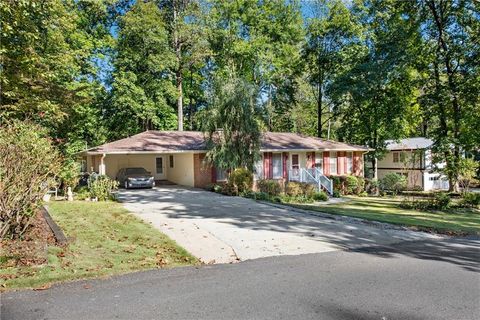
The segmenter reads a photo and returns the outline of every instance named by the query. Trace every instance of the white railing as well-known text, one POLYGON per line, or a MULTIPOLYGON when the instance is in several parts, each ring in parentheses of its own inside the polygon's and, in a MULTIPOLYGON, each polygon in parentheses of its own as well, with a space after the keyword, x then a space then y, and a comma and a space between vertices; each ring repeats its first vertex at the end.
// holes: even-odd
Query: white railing
POLYGON ((449 182, 448 180, 440 179, 438 180, 433 181, 433 185, 432 188, 438 190, 448 190, 449 188, 449 182))
POLYGON ((288 181, 295 181, 305 183, 313 184, 320 190, 325 189, 331 196, 333 193, 333 182, 324 175, 323 174, 320 169, 316 168, 307 169, 305 168, 301 168, 297 169, 293 169, 289 170, 288 175, 288 181))

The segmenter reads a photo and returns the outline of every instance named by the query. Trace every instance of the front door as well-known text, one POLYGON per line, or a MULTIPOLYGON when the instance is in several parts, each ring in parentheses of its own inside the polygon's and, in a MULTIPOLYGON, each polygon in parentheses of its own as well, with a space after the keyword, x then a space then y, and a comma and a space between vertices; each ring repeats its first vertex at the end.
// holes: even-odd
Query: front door
POLYGON ((156 180, 164 180, 166 179, 165 168, 165 157, 163 156, 157 156, 156 159, 155 167, 155 171, 154 175, 156 180))
POLYGON ((291 171, 290 180, 299 180, 300 176, 300 170, 299 159, 299 155, 297 154, 292 154, 291 157, 291 171))

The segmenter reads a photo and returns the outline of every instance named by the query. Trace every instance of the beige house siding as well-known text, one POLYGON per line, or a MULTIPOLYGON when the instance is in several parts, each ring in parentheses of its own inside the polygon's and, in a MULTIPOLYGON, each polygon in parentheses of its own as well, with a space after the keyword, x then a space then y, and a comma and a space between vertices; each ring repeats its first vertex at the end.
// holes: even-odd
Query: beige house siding
POLYGON ((194 187, 194 153, 183 153, 179 154, 167 155, 166 159, 167 177, 168 180, 177 184, 187 186, 194 187), (170 156, 174 157, 173 158, 173 168, 170 167, 170 156))

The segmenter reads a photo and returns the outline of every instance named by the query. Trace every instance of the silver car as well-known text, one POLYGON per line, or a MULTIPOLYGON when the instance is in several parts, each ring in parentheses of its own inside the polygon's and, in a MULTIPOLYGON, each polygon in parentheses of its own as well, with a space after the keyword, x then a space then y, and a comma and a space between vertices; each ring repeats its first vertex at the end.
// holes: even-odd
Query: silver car
POLYGON ((135 167, 131 168, 121 168, 117 174, 116 179, 120 184, 122 186, 126 189, 131 188, 153 188, 155 185, 154 176, 153 178, 152 174, 143 168, 139 167, 135 167))

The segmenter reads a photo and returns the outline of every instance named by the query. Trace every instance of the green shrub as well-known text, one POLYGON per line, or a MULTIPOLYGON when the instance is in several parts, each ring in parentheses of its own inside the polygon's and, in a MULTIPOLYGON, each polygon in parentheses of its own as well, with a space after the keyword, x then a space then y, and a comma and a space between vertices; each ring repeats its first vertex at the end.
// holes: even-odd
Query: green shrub
POLYGON ((364 184, 365 182, 364 189, 368 194, 377 194, 379 190, 379 181, 376 179, 364 179, 364 184))
POLYGON ((480 193, 467 192, 469 193, 464 193, 460 202, 460 205, 464 207, 474 207, 472 208, 479 207, 480 205, 480 193))
POLYGON ((318 201, 327 201, 328 199, 328 195, 323 191, 318 192, 314 193, 313 198, 312 196, 313 200, 318 201))
POLYGON ((369 194, 365 191, 361 192, 357 195, 360 197, 367 197, 368 195, 369 194))
POLYGON ((90 193, 87 186, 83 186, 76 189, 74 195, 76 200, 84 200, 90 197, 90 193))
POLYGON ((216 192, 219 192, 225 195, 234 196, 238 196, 239 194, 238 187, 234 184, 231 182, 229 181, 223 185, 223 186, 219 188, 218 187, 216 192))
POLYGON ((345 193, 343 194, 355 194, 357 193, 358 185, 358 180, 356 176, 352 176, 350 175, 345 177, 345 189, 344 187, 345 193))
POLYGON ((359 195, 365 191, 365 178, 361 177, 356 177, 357 179, 357 188, 355 192, 355 194, 359 195))
POLYGON ((268 193, 264 192, 258 192, 254 193, 254 199, 259 200, 269 200, 270 196, 268 193))
POLYGON ((265 193, 269 195, 274 195, 272 196, 280 195, 282 191, 282 188, 278 182, 279 181, 273 180, 261 180, 257 181, 257 187, 259 191, 265 193))
POLYGON ((334 190, 332 196, 335 198, 340 198, 341 196, 340 192, 338 190, 334 190))
POLYGON ((430 208, 431 207, 433 209, 443 210, 448 209, 449 205, 450 207, 451 200, 450 196, 446 193, 442 193, 444 192, 435 194, 434 198, 430 200, 431 204, 430 208))
POLYGON ((387 190, 392 192, 395 196, 399 191, 405 190, 407 186, 407 180, 405 176, 394 173, 389 173, 382 179, 380 179, 380 187, 383 191, 387 190))
POLYGON ((242 193, 248 190, 252 190, 253 184, 253 174, 249 171, 246 169, 242 168, 238 168, 231 172, 228 178, 228 184, 232 184, 237 191, 238 193, 242 193))
POLYGON ((113 191, 115 191, 118 187, 118 182, 109 178, 108 176, 102 175, 91 175, 88 181, 89 194, 91 198, 95 198, 99 201, 105 201, 111 199, 113 195, 113 191))

